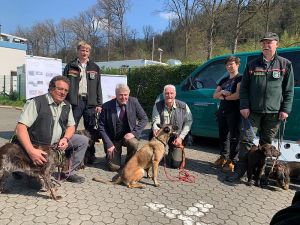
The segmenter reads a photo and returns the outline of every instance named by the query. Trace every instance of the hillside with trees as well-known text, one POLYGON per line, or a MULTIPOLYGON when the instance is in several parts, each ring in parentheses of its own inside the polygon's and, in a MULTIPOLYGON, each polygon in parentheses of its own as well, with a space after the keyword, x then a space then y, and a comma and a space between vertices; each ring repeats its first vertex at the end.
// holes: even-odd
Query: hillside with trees
POLYGON ((62 58, 63 62, 68 62, 76 56, 76 44, 78 40, 85 40, 93 46, 91 57, 97 61, 104 61, 142 58, 151 60, 153 37, 155 41, 154 61, 160 57, 156 47, 164 49, 163 60, 174 58, 179 59, 184 62, 201 62, 214 56, 222 54, 256 50, 260 48, 259 39, 267 31, 277 32, 281 38, 280 47, 287 47, 299 45, 300 41, 300 0, 164 0, 164 11, 175 14, 175 19, 169 20, 169 27, 161 33, 154 32, 154 28, 145 23, 142 35, 129 27, 125 20, 126 14, 130 13, 131 0, 97 0, 96 4, 76 17, 69 19, 63 19, 56 25, 51 19, 40 22, 29 28, 17 27, 14 34, 28 39, 28 54, 39 56, 62 58))

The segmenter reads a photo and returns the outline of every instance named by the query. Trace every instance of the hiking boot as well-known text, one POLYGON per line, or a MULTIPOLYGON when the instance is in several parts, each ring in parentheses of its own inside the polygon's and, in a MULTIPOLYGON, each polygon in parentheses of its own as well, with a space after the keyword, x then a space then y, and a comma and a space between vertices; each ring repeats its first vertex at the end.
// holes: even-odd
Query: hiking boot
POLYGON ((234 167, 235 167, 234 163, 230 160, 226 160, 228 161, 224 164, 222 171, 223 169, 223 172, 230 172, 228 171, 234 172, 234 167))
POLYGON ((214 162, 214 166, 221 167, 223 167, 227 160, 222 156, 221 156, 214 162))

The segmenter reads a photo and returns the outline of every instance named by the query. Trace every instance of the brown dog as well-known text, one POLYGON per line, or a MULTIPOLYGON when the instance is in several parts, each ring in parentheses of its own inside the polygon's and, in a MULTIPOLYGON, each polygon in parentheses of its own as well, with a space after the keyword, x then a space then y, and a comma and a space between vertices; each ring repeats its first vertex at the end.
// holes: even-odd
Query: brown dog
POLYGON ((264 170, 266 157, 276 157, 280 156, 281 153, 276 149, 276 147, 270 144, 265 144, 261 146, 259 146, 253 145, 248 153, 247 176, 248 180, 247 185, 251 186, 252 184, 252 179, 253 177, 256 186, 261 187, 261 183, 260 183, 263 171, 264 170))
POLYGON ((281 162, 277 162, 275 165, 271 175, 272 175, 271 178, 274 178, 276 181, 278 186, 284 189, 284 190, 288 190, 289 188, 290 183, 290 179, 299 179, 300 177, 300 163, 298 162, 287 162, 285 163, 281 162))
MULTIPOLYGON (((144 188, 144 185, 138 183, 143 177, 146 169, 148 175, 148 171, 152 166, 152 180, 154 181, 154 185, 157 187, 160 185, 157 179, 159 163, 163 157, 165 152, 165 147, 170 137, 178 128, 174 126, 170 125, 162 125, 164 126, 159 126, 160 128, 156 137, 153 137, 151 140, 135 153, 125 166, 121 174, 114 182, 116 184, 120 184, 124 183, 127 187, 132 188, 144 188)), ((93 178, 94 181, 106 183, 99 178, 93 178)))
POLYGON ((6 191, 4 187, 5 180, 11 172, 20 171, 24 172, 30 176, 38 177, 42 179, 46 188, 50 193, 51 197, 56 200, 62 198, 56 194, 56 188, 53 187, 51 183, 51 175, 54 170, 54 166, 57 162, 58 157, 57 156, 58 150, 57 146, 39 146, 37 147, 47 153, 47 163, 45 163, 41 166, 34 165, 26 152, 20 145, 11 143, 7 143, 0 148, 0 172, 2 173, 2 177, 0 179, 0 192, 4 192, 6 191))

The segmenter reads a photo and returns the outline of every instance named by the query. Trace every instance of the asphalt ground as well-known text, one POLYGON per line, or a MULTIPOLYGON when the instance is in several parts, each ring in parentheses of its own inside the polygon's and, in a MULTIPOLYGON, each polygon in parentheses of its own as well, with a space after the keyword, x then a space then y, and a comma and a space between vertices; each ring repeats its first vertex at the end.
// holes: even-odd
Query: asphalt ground
MULTIPOLYGON (((246 186, 244 182, 236 184, 232 184, 225 181, 225 174, 219 169, 211 166, 218 156, 218 147, 217 140, 201 138, 195 141, 191 147, 186 148, 186 169, 190 175, 195 177, 195 183, 173 181, 178 175, 178 170, 164 167, 162 163, 159 169, 159 175, 160 187, 154 187, 152 180, 144 178, 141 182, 146 185, 146 189, 130 189, 125 186, 99 183, 92 181, 92 177, 99 176, 105 180, 110 180, 117 174, 106 170, 102 144, 96 144, 97 163, 77 172, 85 178, 85 183, 77 184, 66 182, 61 182, 57 192, 64 198, 58 201, 50 199, 49 194, 41 191, 26 179, 16 180, 10 176, 5 184, 10 192, 0 194, 0 224, 29 224, 68 224, 72 225, 81 224, 126 224, 130 225, 139 224, 165 224, 230 225, 238 224, 243 225, 269 224, 272 217, 278 210, 290 205, 292 199, 296 190, 300 189, 299 184, 292 184, 289 191, 278 188, 273 181, 267 186, 262 188, 246 186)), ((8 141, 14 129, 21 110, 6 108, 0 108, 0 144, 2 145, 8 141)), ((143 140, 141 145, 147 141, 143 140)))

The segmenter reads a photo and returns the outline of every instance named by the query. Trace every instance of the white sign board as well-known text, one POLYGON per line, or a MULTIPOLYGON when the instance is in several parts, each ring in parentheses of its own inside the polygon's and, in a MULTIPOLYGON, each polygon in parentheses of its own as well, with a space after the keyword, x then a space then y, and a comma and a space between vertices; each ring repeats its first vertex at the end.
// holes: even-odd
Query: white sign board
POLYGON ((60 75, 62 75, 62 60, 60 59, 49 58, 32 56, 27 56, 25 60, 25 66, 26 88, 26 99, 27 99, 40 95, 44 94, 48 92, 49 83, 51 79, 55 76, 60 75))
POLYGON ((103 102, 104 103, 116 97, 115 94, 115 89, 117 84, 122 83, 127 84, 127 76, 123 75, 114 75, 102 74, 101 77, 101 83, 103 102))

